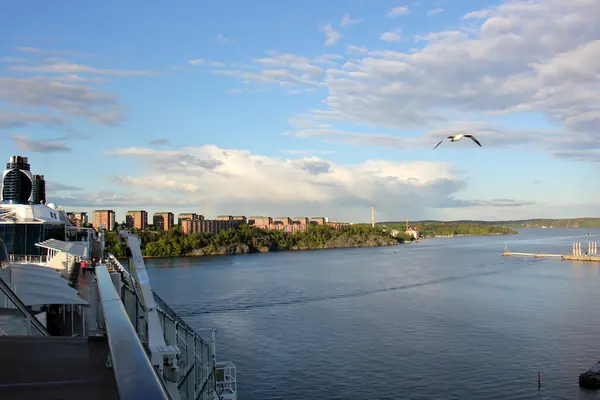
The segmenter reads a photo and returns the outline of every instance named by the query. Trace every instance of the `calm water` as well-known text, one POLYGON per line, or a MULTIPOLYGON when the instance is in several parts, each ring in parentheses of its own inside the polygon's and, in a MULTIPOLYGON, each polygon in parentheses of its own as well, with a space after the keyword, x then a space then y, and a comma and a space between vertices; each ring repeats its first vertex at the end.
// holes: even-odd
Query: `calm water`
POLYGON ((500 256, 506 244, 510 250, 570 254, 572 241, 581 241, 585 253, 589 239, 600 242, 600 230, 529 229, 510 237, 468 237, 426 240, 416 244, 382 248, 263 254, 246 256, 148 260, 153 288, 194 327, 217 327, 218 358, 232 360, 238 368, 239 399, 598 399, 600 394, 578 389, 577 376, 600 358, 600 265, 547 259, 528 259, 500 256), (542 389, 537 388, 537 371, 542 371, 542 389))

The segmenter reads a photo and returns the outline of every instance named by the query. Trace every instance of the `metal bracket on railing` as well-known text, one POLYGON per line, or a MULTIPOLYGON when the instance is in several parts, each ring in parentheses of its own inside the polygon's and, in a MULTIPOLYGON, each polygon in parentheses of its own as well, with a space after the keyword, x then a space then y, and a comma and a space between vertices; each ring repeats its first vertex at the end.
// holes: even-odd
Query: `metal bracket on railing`
POLYGON ((176 346, 172 345, 167 345, 163 346, 159 346, 157 349, 162 355, 164 360, 163 367, 163 375, 166 380, 175 383, 179 382, 181 376, 181 372, 178 363, 178 357, 180 353, 180 349, 176 346))

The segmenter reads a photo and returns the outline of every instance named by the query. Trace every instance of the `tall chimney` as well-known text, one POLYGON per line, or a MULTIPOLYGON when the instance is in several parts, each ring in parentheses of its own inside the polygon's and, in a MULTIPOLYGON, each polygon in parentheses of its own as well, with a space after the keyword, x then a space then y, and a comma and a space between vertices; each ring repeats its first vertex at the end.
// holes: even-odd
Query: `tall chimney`
POLYGON ((31 198, 32 186, 32 176, 30 170, 30 165, 27 157, 15 156, 11 156, 8 163, 6 165, 6 170, 2 173, 2 177, 0 195, 0 200, 6 202, 13 204, 28 204, 31 198))
POLYGON ((46 191, 45 180, 43 175, 33 175, 33 182, 31 200, 31 204, 46 204, 46 191))
POLYGON ((375 208, 373 204, 372 209, 372 227, 375 227, 375 208))

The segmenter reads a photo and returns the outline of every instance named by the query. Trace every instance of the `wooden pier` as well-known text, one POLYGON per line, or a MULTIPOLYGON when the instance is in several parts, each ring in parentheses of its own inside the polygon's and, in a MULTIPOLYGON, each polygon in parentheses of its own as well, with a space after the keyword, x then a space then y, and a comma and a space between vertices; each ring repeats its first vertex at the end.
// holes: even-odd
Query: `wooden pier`
POLYGON ((560 254, 533 253, 515 252, 505 251, 502 254, 502 256, 521 256, 526 257, 545 258, 549 257, 560 258, 564 256, 560 254))
POLYGON ((588 245, 588 252, 585 254, 582 253, 581 248, 581 243, 573 243, 573 254, 564 255, 560 254, 536 253, 512 252, 507 249, 502 253, 502 256, 518 256, 540 258, 560 258, 561 260, 576 261, 596 262, 600 262, 600 255, 597 254, 597 244, 594 242, 590 242, 588 245))

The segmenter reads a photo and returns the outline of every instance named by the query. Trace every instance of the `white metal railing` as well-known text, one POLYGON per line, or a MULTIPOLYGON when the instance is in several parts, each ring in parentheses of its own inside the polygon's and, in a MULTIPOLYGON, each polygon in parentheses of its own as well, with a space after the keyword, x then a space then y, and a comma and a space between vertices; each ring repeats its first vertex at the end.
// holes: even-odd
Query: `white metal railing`
POLYGON ((182 400, 191 399, 213 400, 215 384, 214 369, 215 365, 213 348, 197 333, 182 320, 157 294, 153 293, 163 330, 165 341, 168 345, 176 345, 180 350, 178 360, 181 378, 177 385, 182 400))
POLYGON ((234 364, 228 361, 216 363, 215 369, 215 373, 216 385, 215 389, 221 400, 232 400, 236 398, 236 369, 234 364))
MULTIPOLYGON (((177 389, 182 400, 213 400, 217 398, 224 400, 236 400, 236 376, 235 365, 230 362, 222 362, 216 363, 215 346, 215 331, 211 330, 211 340, 207 341, 175 313, 156 293, 152 291, 153 298, 166 345, 178 348, 177 361, 180 377, 176 382, 177 389)), ((145 309, 137 292, 138 288, 131 274, 112 254, 108 254, 107 265, 121 273, 123 285, 121 292, 121 298, 131 321, 142 343, 148 347, 148 324, 144 317, 145 309)))
POLYGON ((47 260, 47 256, 45 255, 27 255, 13 254, 9 254, 9 261, 12 262, 22 262, 36 264, 45 264, 47 260))

